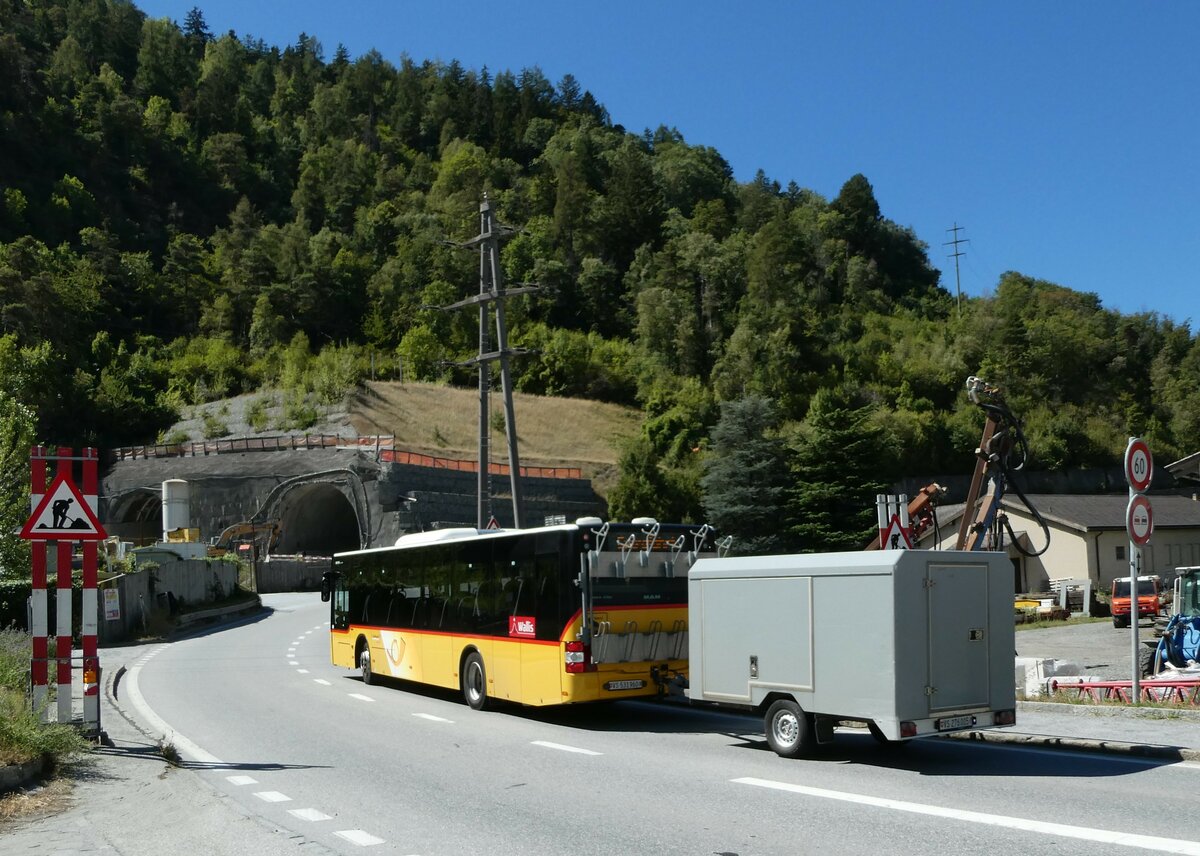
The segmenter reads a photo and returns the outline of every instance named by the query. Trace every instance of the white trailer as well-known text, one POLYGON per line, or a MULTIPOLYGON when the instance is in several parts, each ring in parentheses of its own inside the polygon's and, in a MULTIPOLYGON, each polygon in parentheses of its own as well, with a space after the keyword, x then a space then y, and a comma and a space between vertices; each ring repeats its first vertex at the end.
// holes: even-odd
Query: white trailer
POLYGON ((689 572, 689 699, 762 712, 768 743, 781 756, 796 757, 833 738, 833 728, 844 720, 867 725, 878 740, 886 742, 957 731, 1012 725, 1015 721, 1013 569, 1005 554, 979 552, 886 550, 868 552, 699 559, 689 572))

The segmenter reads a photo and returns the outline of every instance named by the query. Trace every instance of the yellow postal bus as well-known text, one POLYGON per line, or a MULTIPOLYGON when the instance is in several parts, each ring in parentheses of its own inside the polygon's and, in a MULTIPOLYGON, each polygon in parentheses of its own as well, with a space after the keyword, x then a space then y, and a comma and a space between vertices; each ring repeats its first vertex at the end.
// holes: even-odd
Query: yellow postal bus
POLYGON ((472 709, 483 709, 493 698, 540 706, 648 696, 662 692, 673 677, 687 674, 687 572, 696 559, 728 551, 729 538, 718 545, 712 527, 662 524, 644 517, 625 524, 584 517, 574 523, 519 530, 444 529, 402 536, 394 547, 338 553, 323 583, 322 598, 331 601, 331 656, 333 665, 359 669, 366 684, 381 676, 458 689, 472 709))

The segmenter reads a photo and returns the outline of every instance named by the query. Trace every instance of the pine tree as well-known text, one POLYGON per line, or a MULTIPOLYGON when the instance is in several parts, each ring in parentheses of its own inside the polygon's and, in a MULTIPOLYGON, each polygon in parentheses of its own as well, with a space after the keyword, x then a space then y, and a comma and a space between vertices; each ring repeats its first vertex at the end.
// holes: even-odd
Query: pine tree
POLYGON ((778 434, 779 418, 772 401, 759 396, 751 396, 723 404, 721 416, 711 435, 712 442, 701 482, 707 519, 723 535, 734 535, 733 551, 741 555, 764 554, 788 551, 791 539, 786 521, 788 492, 788 472, 785 443, 778 434))
POLYGON ((875 520, 875 496, 885 488, 879 477, 882 456, 880 431, 870 423, 871 407, 854 407, 848 396, 840 390, 822 389, 814 395, 806 420, 799 433, 795 454, 792 504, 797 522, 792 530, 804 551, 858 550, 869 539, 875 520))

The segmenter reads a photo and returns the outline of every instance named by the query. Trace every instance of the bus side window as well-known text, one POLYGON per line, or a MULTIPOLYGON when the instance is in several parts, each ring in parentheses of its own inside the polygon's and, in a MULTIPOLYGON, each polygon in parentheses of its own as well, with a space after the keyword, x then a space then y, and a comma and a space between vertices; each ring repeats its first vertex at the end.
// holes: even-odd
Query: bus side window
POLYGON ((341 584, 340 579, 333 593, 333 611, 332 626, 337 629, 345 629, 349 628, 350 610, 350 593, 341 584))

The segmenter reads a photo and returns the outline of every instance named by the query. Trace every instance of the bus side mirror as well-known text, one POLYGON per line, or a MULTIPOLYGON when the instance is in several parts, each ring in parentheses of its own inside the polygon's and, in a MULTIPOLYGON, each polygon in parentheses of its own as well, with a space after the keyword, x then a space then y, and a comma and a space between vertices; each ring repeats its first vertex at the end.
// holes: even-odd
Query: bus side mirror
POLYGON ((329 602, 331 599, 332 582, 330 574, 323 574, 321 582, 321 602, 329 602))

